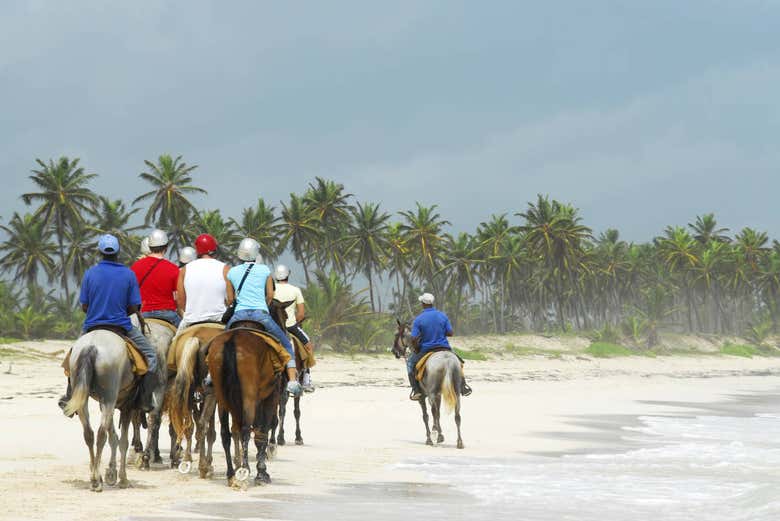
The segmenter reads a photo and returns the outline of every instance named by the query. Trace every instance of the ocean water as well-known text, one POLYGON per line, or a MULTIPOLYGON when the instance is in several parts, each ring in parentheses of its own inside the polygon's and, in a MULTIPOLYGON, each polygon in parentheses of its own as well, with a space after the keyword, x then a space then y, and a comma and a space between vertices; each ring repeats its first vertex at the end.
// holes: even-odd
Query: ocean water
POLYGON ((645 416, 621 429, 621 437, 633 448, 605 453, 583 453, 553 457, 521 457, 498 461, 435 459, 402 463, 401 467, 422 471, 433 483, 448 483, 477 500, 481 506, 476 511, 482 514, 471 519, 560 520, 596 521, 629 520, 687 521, 692 520, 723 521, 780 521, 780 416, 773 414, 756 414, 748 416, 703 415, 695 416, 645 416))

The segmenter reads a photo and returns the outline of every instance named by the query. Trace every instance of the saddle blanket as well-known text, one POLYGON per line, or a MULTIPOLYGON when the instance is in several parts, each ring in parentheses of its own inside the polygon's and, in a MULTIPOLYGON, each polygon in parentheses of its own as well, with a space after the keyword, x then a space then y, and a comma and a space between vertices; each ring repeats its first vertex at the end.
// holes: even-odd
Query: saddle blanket
POLYGON ((290 335, 291 340, 295 349, 296 354, 300 359, 302 363, 302 367, 298 368, 300 370, 305 370, 315 366, 316 364, 316 360, 312 349, 304 346, 298 338, 293 335, 290 335))
MULTIPOLYGON (((148 371, 148 366, 145 358, 143 354, 133 342, 128 337, 121 337, 125 342, 126 350, 130 361, 133 374, 139 377, 145 375, 148 371)), ((65 376, 70 376, 70 371, 69 362, 72 348, 67 351, 67 352, 61 366, 63 367, 65 376)))
POLYGON ((273 352, 272 359, 273 368, 275 373, 283 371, 290 358, 289 354, 277 339, 277 338, 270 334, 256 329, 239 327, 223 331, 224 334, 229 334, 241 331, 248 332, 263 339, 271 348, 273 352))
POLYGON ((461 369, 463 372, 464 362, 453 350, 446 348, 435 348, 429 352, 425 353, 415 366, 415 376, 417 381, 422 382, 425 374, 425 370, 428 359, 434 354, 438 352, 445 351, 449 351, 456 355, 461 363, 461 369))
POLYGON ((165 320, 156 318, 148 317, 143 320, 147 323, 153 323, 161 325, 171 330, 175 335, 177 331, 177 327, 165 320))

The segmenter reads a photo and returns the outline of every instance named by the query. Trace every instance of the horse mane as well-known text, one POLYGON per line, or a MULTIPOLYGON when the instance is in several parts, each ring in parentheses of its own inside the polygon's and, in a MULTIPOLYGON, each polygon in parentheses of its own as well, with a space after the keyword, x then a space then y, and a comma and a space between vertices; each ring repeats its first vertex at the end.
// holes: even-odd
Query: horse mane
POLYGON ((235 419, 239 425, 243 425, 243 397, 240 378, 239 379, 236 346, 234 335, 230 335, 228 339, 224 342, 222 350, 222 368, 221 366, 222 387, 224 391, 224 398, 235 419))

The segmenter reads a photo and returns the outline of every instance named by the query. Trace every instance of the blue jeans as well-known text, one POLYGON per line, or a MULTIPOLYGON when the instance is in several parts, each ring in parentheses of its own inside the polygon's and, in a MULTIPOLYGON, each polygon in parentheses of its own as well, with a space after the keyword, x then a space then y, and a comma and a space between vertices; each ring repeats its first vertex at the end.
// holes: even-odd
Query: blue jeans
POLYGON ((148 373, 156 373, 158 364, 156 351, 147 338, 141 331, 139 328, 133 327, 127 332, 127 336, 135 343, 146 359, 148 366, 148 373))
POLYGON ((410 385, 414 386, 415 376, 415 367, 416 365, 425 353, 417 352, 412 352, 407 358, 407 369, 410 385))
POLYGON ((233 316, 227 324, 225 328, 229 329, 234 322, 244 320, 254 321, 262 324, 266 331, 278 339, 291 358, 287 365, 288 368, 296 368, 294 351, 289 339, 285 333, 272 318, 268 312, 263 310, 243 309, 235 312, 233 316))
POLYGON ((154 318, 164 320, 168 322, 177 327, 181 323, 181 318, 176 311, 170 310, 156 310, 152 311, 143 312, 142 315, 145 318, 154 318))

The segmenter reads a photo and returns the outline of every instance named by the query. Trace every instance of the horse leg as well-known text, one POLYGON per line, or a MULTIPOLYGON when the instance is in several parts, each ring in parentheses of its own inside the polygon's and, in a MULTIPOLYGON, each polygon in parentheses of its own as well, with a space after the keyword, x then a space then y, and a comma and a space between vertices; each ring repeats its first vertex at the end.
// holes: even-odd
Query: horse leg
POLYGON ((87 405, 85 404, 78 412, 78 416, 82 424, 84 441, 88 448, 90 457, 90 473, 91 487, 94 491, 98 484, 95 471, 96 467, 95 461, 94 438, 95 438, 94 433, 89 421, 89 414, 87 405))
POLYGON ((441 443, 445 440, 444 439, 440 423, 441 405, 441 393, 435 393, 433 401, 431 406, 433 417, 434 429, 437 434, 436 444, 441 443))
POLYGON ((121 435, 119 442, 120 455, 119 486, 121 488, 127 488, 129 484, 126 471, 127 464, 128 436, 129 427, 131 422, 130 414, 126 412, 122 412, 120 415, 120 423, 121 435))
POLYGON ((116 485, 117 479, 116 456, 118 441, 116 430, 112 421, 110 426, 109 435, 109 442, 111 453, 109 465, 105 473, 105 482, 110 486, 116 485))
POLYGON ((170 446, 170 454, 171 468, 176 468, 180 462, 179 453, 181 449, 178 437, 176 433, 172 424, 169 424, 170 446))
POLYGON ((102 492, 103 479, 100 475, 100 465, 102 457, 102 453, 110 431, 113 427, 113 422, 114 402, 107 404, 101 404, 101 421, 98 430, 96 443, 95 466, 93 476, 93 483, 92 490, 96 492, 102 492), (94 481, 97 481, 97 486, 94 485, 94 481))
POLYGON ((234 478, 235 472, 231 455, 231 441, 232 437, 229 422, 229 415, 228 411, 220 410, 221 435, 221 439, 226 459, 227 470, 226 474, 229 486, 234 485, 234 478))
POLYGON ((153 430, 153 436, 152 440, 153 444, 153 463, 163 463, 159 447, 159 443, 160 431, 162 420, 162 410, 157 415, 157 420, 155 426, 153 430))
POLYGON ((140 430, 142 421, 140 416, 144 413, 138 412, 134 412, 132 415, 133 432, 132 445, 137 456, 143 452, 143 445, 141 441, 141 435, 140 430))
POLYGON ((279 426, 279 429, 276 441, 279 446, 284 446, 286 442, 285 443, 284 430, 284 423, 286 415, 286 408, 289 396, 285 389, 283 389, 279 400, 279 418, 278 422, 279 426))
POLYGON ((277 405, 273 395, 258 404, 257 411, 258 427, 255 431, 255 443, 257 450, 257 473, 255 480, 255 484, 266 484, 271 482, 271 478, 267 471, 266 461, 268 456, 269 432, 269 428, 273 423, 277 413, 277 405))
POLYGON ((429 423, 429 418, 425 401, 425 398, 421 398, 419 401, 422 411, 422 416, 426 431, 426 445, 433 445, 430 434, 429 423))
POLYGON ((455 421, 457 429, 457 449, 463 449, 464 447, 463 441, 461 437, 461 426, 460 403, 460 395, 456 395, 455 415, 455 421))
POLYGON ((300 404, 300 396, 296 396, 294 399, 294 416, 296 423, 296 429, 295 434, 296 438, 295 441, 296 445, 303 445, 304 443, 301 435, 300 422, 301 413, 300 404))
POLYGON ((146 447, 143 453, 142 462, 140 468, 144 470, 150 470, 150 463, 152 456, 153 447, 155 446, 154 439, 154 431, 159 428, 160 415, 158 410, 152 410, 147 416, 147 440, 146 447))
POLYGON ((215 432, 213 427, 214 413, 216 402, 213 395, 208 395, 204 401, 203 409, 198 420, 198 426, 196 430, 196 448, 199 454, 199 474, 201 479, 206 479, 213 470, 211 466, 211 449, 215 436, 212 437, 212 432, 215 432), (208 455, 206 455, 206 444, 204 440, 207 431, 209 436, 208 455))
POLYGON ((193 419, 195 423, 195 436, 196 440, 195 451, 200 453, 201 447, 202 436, 200 436, 201 422, 200 420, 202 416, 205 405, 205 398, 204 400, 204 405, 200 406, 201 407, 195 406, 193 409, 193 419))

